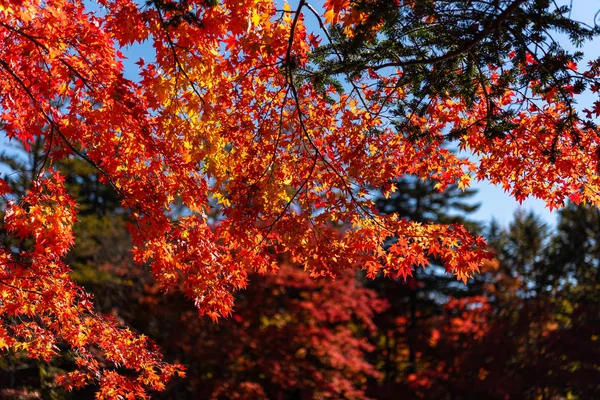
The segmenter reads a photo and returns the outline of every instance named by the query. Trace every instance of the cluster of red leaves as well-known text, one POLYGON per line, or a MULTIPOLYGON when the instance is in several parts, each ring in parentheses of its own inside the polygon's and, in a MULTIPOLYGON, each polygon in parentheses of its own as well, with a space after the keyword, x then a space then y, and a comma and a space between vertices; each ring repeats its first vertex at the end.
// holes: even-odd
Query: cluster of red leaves
MULTIPOLYGON (((32 188, 20 200, 18 204, 8 202, 5 212, 5 228, 19 241, 15 249, 0 248, 0 349, 9 348, 26 352, 29 357, 47 361, 68 350, 76 369, 60 379, 67 388, 75 388, 94 382, 100 382, 102 390, 98 393, 99 398, 114 398, 119 395, 144 398, 147 388, 158 390, 164 389, 164 383, 175 374, 183 374, 182 367, 165 364, 154 345, 146 338, 119 326, 114 320, 96 313, 89 296, 70 279, 70 268, 61 260, 73 243, 72 227, 75 220, 75 205, 71 197, 65 192, 61 176, 53 172, 49 177, 35 181, 32 188), (134 377, 121 375, 117 371, 120 367, 135 372, 134 377)), ((7 188, 3 186, 3 197, 8 195, 7 188)))
MULTIPOLYGON (((233 325, 240 337, 244 337, 243 332, 250 328, 255 334, 245 337, 251 341, 245 345, 258 350, 270 347, 272 339, 286 350, 279 354, 295 355, 292 360, 281 359, 277 353, 263 358, 260 362, 260 369, 266 372, 276 370, 280 372, 274 376, 274 383, 284 391, 289 391, 296 387, 304 387, 310 397, 363 398, 367 378, 377 378, 378 374, 374 367, 366 361, 365 355, 373 349, 364 335, 375 330, 373 319, 375 313, 383 311, 386 307, 385 302, 375 297, 374 292, 364 288, 349 272, 333 282, 320 280, 316 282, 297 268, 285 267, 277 276, 265 278, 256 289, 254 300, 266 298, 272 303, 261 316, 254 312, 253 307, 247 307, 233 325), (278 304, 283 306, 284 313, 276 312, 278 304)), ((252 365, 239 364, 240 360, 248 360, 239 353, 231 358, 240 370, 252 369, 252 365)))
MULTIPOLYGON (((231 376, 242 375, 247 371, 259 371, 269 377, 270 383, 283 392, 291 392, 296 388, 303 388, 307 397, 315 398, 364 398, 367 377, 376 378, 378 374, 374 366, 366 362, 366 354, 374 349, 367 340, 364 334, 375 330, 373 319, 375 313, 383 311, 386 307, 386 302, 376 298, 374 292, 362 287, 351 272, 332 282, 324 279, 316 281, 298 268, 283 265, 277 275, 254 278, 247 297, 241 299, 239 312, 223 327, 231 339, 224 342, 231 350, 226 352, 230 368, 236 372, 231 376), (239 338, 237 344, 234 338, 239 338)), ((221 385, 222 390, 235 385, 236 381, 221 385)))
POLYGON ((173 385, 165 398, 187 395, 199 398, 232 399, 241 398, 280 398, 295 392, 309 398, 364 398, 367 385, 380 377, 376 367, 367 360, 374 347, 367 339, 376 332, 375 316, 387 308, 386 302, 376 296, 375 291, 365 288, 352 271, 345 271, 334 281, 325 278, 315 280, 299 268, 282 261, 279 274, 251 274, 248 288, 236 295, 236 310, 232 317, 213 323, 207 318, 198 318, 196 310, 177 293, 162 295, 159 286, 130 268, 119 268, 134 284, 129 287, 125 296, 106 295, 123 317, 148 333, 157 328, 156 337, 166 355, 180 359, 188 368, 187 381, 173 385), (119 297, 128 298, 119 304, 119 297))

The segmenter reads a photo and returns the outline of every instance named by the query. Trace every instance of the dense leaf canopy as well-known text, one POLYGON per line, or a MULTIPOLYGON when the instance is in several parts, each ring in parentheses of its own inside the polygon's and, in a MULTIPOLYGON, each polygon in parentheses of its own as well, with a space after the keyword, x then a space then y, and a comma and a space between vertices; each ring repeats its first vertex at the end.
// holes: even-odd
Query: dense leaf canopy
POLYGON ((567 10, 544 0, 480 1, 372 1, 326 0, 319 9, 304 0, 281 8, 271 0, 152 0, 142 5, 130 0, 99 0, 93 8, 81 0, 0 0, 0 122, 7 137, 31 147, 42 142, 45 148, 24 194, 12 190, 5 179, 0 180, 3 202, 5 243, 0 249, 0 348, 26 350, 31 357, 51 359, 63 345, 71 351, 77 369, 62 380, 68 387, 100 382, 100 397, 144 395, 145 388, 160 389, 180 368, 163 363, 152 343, 94 311, 87 294, 73 282, 64 258, 73 242, 72 230, 77 206, 52 163, 74 154, 97 170, 100 182, 113 188, 129 219, 136 263, 149 267, 162 290, 180 290, 196 304, 200 313, 215 318, 231 314, 234 292, 246 286, 248 272, 275 273, 282 255, 314 276, 338 277, 348 268, 363 268, 370 278, 381 274, 405 278, 436 258, 449 273, 466 282, 487 257, 484 241, 459 224, 438 224, 405 219, 378 212, 371 192, 379 187, 387 197, 396 190, 394 180, 407 175, 430 180, 439 192, 454 183, 465 189, 474 177, 503 185, 518 201, 532 195, 544 199, 552 209, 568 200, 600 204, 598 166, 600 140, 594 120, 600 113, 600 102, 579 115, 573 107, 580 93, 599 91, 600 60, 578 67, 582 55, 565 51, 553 38, 557 32, 567 33, 576 45, 599 32, 569 19, 567 10), (152 44, 156 59, 138 61, 140 81, 125 78, 122 50, 135 42, 152 44), (449 151, 448 143, 477 156, 473 161, 449 151), (307 18, 316 18, 321 29, 307 30, 307 18), (128 372, 100 367, 108 362, 128 372))

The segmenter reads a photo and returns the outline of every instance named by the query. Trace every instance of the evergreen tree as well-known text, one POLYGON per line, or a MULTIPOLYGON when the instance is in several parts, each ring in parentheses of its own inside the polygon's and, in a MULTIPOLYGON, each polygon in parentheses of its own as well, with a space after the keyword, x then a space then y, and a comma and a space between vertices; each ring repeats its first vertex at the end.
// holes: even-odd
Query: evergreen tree
MULTIPOLYGON (((581 60, 583 53, 567 51, 556 38, 558 32, 564 34, 576 48, 600 34, 600 27, 591 27, 572 19, 569 6, 559 6, 551 0, 497 0, 493 1, 467 0, 440 1, 436 0, 404 1, 374 0, 356 0, 351 2, 352 8, 363 16, 353 29, 341 24, 329 32, 329 40, 316 49, 313 55, 315 69, 301 74, 321 84, 334 83, 341 90, 340 77, 351 83, 357 77, 369 72, 389 71, 397 68, 401 70, 403 90, 412 94, 407 99, 390 105, 387 97, 377 101, 384 107, 389 106, 396 119, 396 125, 401 135, 428 135, 421 128, 418 121, 406 117, 411 115, 426 116, 431 99, 443 94, 472 104, 476 100, 477 86, 483 87, 487 95, 485 130, 489 138, 502 137, 514 127, 511 121, 517 110, 500 106, 490 99, 507 87, 524 88, 533 80, 539 82, 540 93, 556 93, 572 110, 568 119, 560 122, 565 132, 570 132, 577 115, 570 89, 580 94, 588 85, 588 78, 571 68, 571 62, 581 60), (501 81, 492 83, 491 77, 497 72, 501 70, 501 81), (530 64, 525 70, 511 67, 521 63, 530 64)), ((458 140, 464 132, 460 128, 449 132, 449 139, 458 140)), ((527 93, 525 102, 532 98, 527 93)))
POLYGON ((600 369, 597 364, 600 354, 600 343, 598 339, 600 317, 596 292, 598 285, 598 248, 599 228, 598 209, 570 204, 560 214, 557 231, 553 233, 534 213, 517 212, 514 220, 505 231, 492 223, 487 239, 498 255, 495 261, 489 264, 481 277, 484 296, 463 308, 462 319, 445 318, 439 326, 440 340, 436 343, 438 367, 453 361, 445 376, 438 376, 429 383, 436 389, 428 392, 426 398, 552 399, 559 398, 586 399, 597 398, 600 393, 600 369), (478 319, 479 329, 467 324, 478 319), (475 303, 484 299, 483 306, 475 303))
POLYGON ((548 254, 551 267, 548 272, 549 287, 553 301, 556 324, 543 343, 544 354, 553 378, 553 383, 561 393, 569 393, 582 399, 600 397, 600 368, 597 363, 600 358, 600 300, 597 295, 600 284, 600 212, 596 207, 569 204, 565 209, 561 210, 557 233, 553 238, 548 254))

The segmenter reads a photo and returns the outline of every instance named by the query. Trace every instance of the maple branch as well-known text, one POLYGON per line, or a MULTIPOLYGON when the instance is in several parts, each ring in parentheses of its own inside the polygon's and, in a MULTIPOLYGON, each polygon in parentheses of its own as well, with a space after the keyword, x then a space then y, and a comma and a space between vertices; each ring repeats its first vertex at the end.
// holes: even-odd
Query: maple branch
MULTIPOLYGON (((25 83, 10 67, 4 60, 0 58, 0 65, 13 77, 26 93, 37 107, 44 118, 51 126, 72 152, 81 158, 101 173, 107 180, 112 188, 116 191, 131 210, 135 209, 129 204, 127 196, 118 188, 110 175, 94 161, 77 149, 74 146, 65 136, 56 122, 48 115, 25 83)), ((143 232, 136 218, 134 218, 134 222, 138 229, 143 233, 143 232)), ((142 209, 140 209, 142 213, 149 215, 142 209)))
MULTIPOLYGON (((386 95, 385 99, 381 102, 381 106, 378 111, 374 114, 370 111, 370 107, 366 104, 366 101, 362 95, 361 90, 356 85, 347 72, 345 74, 348 82, 350 82, 354 92, 356 92, 365 110, 369 113, 371 120, 375 120, 380 117, 392 97, 400 87, 402 78, 399 78, 395 84, 393 89, 386 95)), ((311 4, 306 3, 306 7, 311 11, 317 20, 321 29, 325 34, 340 62, 343 62, 343 57, 337 48, 334 41, 330 35, 321 17, 311 4)), ((361 140, 360 145, 355 148, 353 155, 359 152, 362 145, 364 145, 368 139, 368 135, 364 135, 366 136, 361 140)))
POLYGON ((279 142, 283 132, 283 122, 284 106, 290 90, 288 86, 281 103, 282 104, 279 115, 278 132, 270 162, 269 162, 267 166, 261 174, 249 187, 248 192, 258 184, 266 174, 273 164, 274 164, 275 158, 277 154, 279 142))
MULTIPOLYGON (((479 64, 475 62, 476 69, 477 69, 482 90, 483 91, 486 104, 486 127, 484 132, 487 131, 492 119, 494 104, 491 100, 487 89, 485 76, 479 64)), ((473 56, 471 52, 467 53, 473 60, 473 56)))
POLYGON ((37 104, 39 111, 44 118, 65 142, 71 151, 83 159, 107 177, 112 184, 113 184, 110 177, 103 169, 85 155, 76 149, 66 138, 61 131, 57 123, 46 112, 30 90, 20 77, 16 74, 4 60, 0 58, 0 64, 19 84, 33 102, 34 105, 37 104))
MULTIPOLYGON (((578 119, 573 106, 573 100, 567 95, 555 74, 546 67, 535 51, 530 51, 527 45, 517 33, 513 29, 509 29, 513 34, 513 36, 519 40, 521 44, 525 46, 539 67, 549 75, 551 76, 554 81, 551 87, 552 89, 557 88, 566 106, 567 106, 569 115, 561 123, 561 131, 566 125, 566 120, 574 120, 578 119)), ((571 129, 568 131, 571 137, 577 144, 581 139, 574 129, 573 122, 571 122, 571 129)), ((546 56, 547 52, 540 48, 540 49, 546 56)), ((556 142, 558 139, 558 133, 555 137, 556 142)), ((555 143, 553 143, 553 152, 555 147, 555 143)), ((549 116, 555 124, 557 123, 549 116)), ((573 75, 568 75, 570 79, 573 75)))
POLYGON ((48 51, 47 47, 41 43, 38 39, 43 39, 42 37, 36 36, 31 35, 4 22, 0 21, 0 26, 2 26, 11 31, 25 37, 34 43, 39 47, 43 48, 46 51, 48 51))
MULTIPOLYGON (((338 50, 327 29, 321 17, 311 4, 306 3, 306 7, 313 13, 316 18, 318 22, 320 27, 324 32, 338 58, 342 63, 343 58, 338 50)), ((347 80, 348 80, 357 94, 362 104, 366 111, 367 111, 371 114, 365 100, 362 95, 359 89, 354 82, 354 80, 350 78, 348 73, 346 73, 347 80)), ((377 119, 377 116, 373 117, 377 119)))
POLYGON ((43 172, 43 170, 46 165, 47 164, 52 147, 54 135, 54 126, 51 126, 50 131, 49 139, 42 164, 40 166, 36 179, 40 179, 41 176, 43 172))
MULTIPOLYGON (((312 176, 314 172, 317 162, 318 156, 315 154, 311 168, 307 177, 298 188, 290 199, 286 204, 284 208, 280 214, 276 217, 274 221, 270 224, 260 228, 261 229, 269 229, 267 233, 270 233, 277 222, 280 221, 289 209, 294 200, 306 185, 312 176)), ((262 244, 262 239, 261 242, 262 244)))
MULTIPOLYGON (((47 54, 50 52, 47 46, 39 41, 38 38, 41 39, 41 37, 34 36, 29 34, 25 32, 21 29, 18 29, 1 21, 0 20, 0 25, 13 32, 24 37, 34 43, 38 48, 43 50, 47 54)), ((81 80, 83 84, 87 87, 89 91, 93 93, 95 91, 90 85, 87 79, 78 71, 70 64, 61 57, 58 57, 59 62, 69 69, 73 74, 81 80)), ((84 59, 86 57, 81 57, 84 59)))
POLYGON ((16 290, 34 294, 41 296, 44 296, 44 294, 38 291, 29 289, 23 288, 18 287, 5 282, 4 281, 3 279, 0 279, 0 284, 1 284, 16 290))
MULTIPOLYGON (((290 80, 289 82, 290 86, 286 94, 291 90, 296 100, 299 119, 302 129, 306 132, 303 121, 301 117, 301 111, 295 86, 293 83, 293 72, 290 67, 291 53, 293 42, 293 36, 300 14, 301 9, 305 3, 305 0, 301 0, 291 26, 288 47, 286 52, 285 67, 290 80)), ((318 158, 316 153, 309 173, 309 174, 284 207, 282 211, 275 219, 272 223, 261 228, 262 229, 268 228, 270 233, 275 225, 285 214, 293 202, 300 192, 308 182, 314 172, 318 158)), ((283 109, 279 117, 282 119, 283 109)), ((259 244, 264 241, 265 235, 263 238, 259 244)), ((281 132, 281 122, 280 124, 280 134, 281 132)))
POLYGON ((174 60, 176 64, 177 69, 182 72, 184 76, 190 84, 193 91, 200 100, 204 106, 206 103, 203 97, 196 88, 195 83, 189 76, 186 71, 183 67, 180 61, 175 49, 175 45, 166 27, 166 22, 162 13, 162 12, 154 0, 153 3, 157 12, 161 22, 162 30, 165 34, 170 49, 171 49, 174 60))
MULTIPOLYGON (((287 49, 285 66, 288 77, 288 81, 294 100, 298 114, 298 120, 302 131, 309 144, 315 150, 315 155, 322 160, 326 167, 332 171, 340 181, 345 189, 351 200, 363 213, 383 229, 391 233, 391 230, 378 222, 373 214, 369 211, 357 200, 352 191, 352 189, 343 177, 336 169, 323 155, 310 136, 304 122, 304 115, 301 109, 300 99, 294 81, 293 70, 290 63, 295 29, 297 25, 301 9, 307 4, 305 0, 300 0, 296 14, 291 26, 287 49)), ((306 183, 304 182, 294 196, 295 197, 306 183)), ((315 164, 317 158, 315 156, 315 164)))
MULTIPOLYGON (((324 234, 322 229, 316 225, 312 217, 312 216, 307 217, 308 221, 314 229, 319 235, 319 236, 325 240, 330 243, 333 243, 333 240, 324 234)), ((305 188, 305 196, 309 197, 308 196, 308 188, 305 188)), ((317 239, 317 235, 313 232, 313 236, 317 239)), ((315 208, 311 209, 314 210, 314 209, 315 208)))
MULTIPOLYGON (((532 108, 532 106, 541 114, 545 117, 553 124, 555 129, 555 133, 551 147, 551 149, 548 149, 545 143, 538 136, 536 132, 527 127, 523 128, 533 134, 537 141, 539 142, 540 146, 544 148, 543 152, 549 155, 549 160, 552 164, 556 162, 556 156, 557 152, 556 147, 558 143, 558 139, 562 130, 566 126, 566 122, 563 121, 559 122, 555 121, 554 117, 550 115, 542 108, 536 103, 535 98, 529 98, 519 90, 514 90, 518 93, 523 96, 525 102, 527 102, 532 108)), ((561 158, 561 161, 564 161, 564 158, 561 158)))

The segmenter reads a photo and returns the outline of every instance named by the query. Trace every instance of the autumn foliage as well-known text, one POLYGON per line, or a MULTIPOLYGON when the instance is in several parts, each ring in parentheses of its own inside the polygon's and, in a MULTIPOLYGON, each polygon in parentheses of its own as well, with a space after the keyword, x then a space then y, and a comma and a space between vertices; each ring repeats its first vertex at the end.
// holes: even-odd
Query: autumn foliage
POLYGON ((161 341, 161 347, 168 354, 184 361, 189 371, 186 381, 172 387, 166 398, 175 397, 232 399, 237 398, 275 398, 289 396, 313 398, 364 398, 368 379, 377 379, 380 375, 375 366, 368 362, 368 355, 376 348, 366 338, 376 331, 374 316, 387 308, 387 302, 377 297, 376 292, 366 288, 348 271, 334 282, 323 279, 316 281, 300 269, 283 263, 277 275, 251 275, 248 289, 240 293, 236 300, 236 309, 233 316, 216 324, 197 317, 197 311, 184 299, 177 295, 163 296, 155 285, 138 286, 140 293, 130 294, 130 299, 144 299, 131 310, 122 310, 122 315, 140 327, 148 327, 153 321, 162 320, 160 331, 155 334, 161 341))
MULTIPOLYGON (((247 285, 249 273, 276 274, 283 258, 313 277, 347 279, 350 270, 362 269, 370 279, 380 275, 405 279, 435 261, 462 282, 472 278, 488 255, 484 240, 460 225, 421 222, 378 212, 371 191, 381 188, 387 198, 397 189, 393 181, 408 175, 430 180, 439 192, 454 184, 463 189, 474 179, 488 179, 521 200, 531 195, 545 200, 550 208, 562 207, 566 200, 599 205, 600 181, 597 174, 600 140, 594 121, 599 105, 578 116, 573 109, 574 99, 587 87, 598 92, 599 62, 577 67, 578 56, 554 57, 549 68, 535 51, 518 44, 487 60, 476 47, 490 44, 489 36, 511 21, 524 21, 524 30, 535 24, 527 20, 528 0, 502 1, 496 19, 483 20, 481 29, 465 27, 465 46, 420 60, 402 55, 399 61, 370 65, 333 46, 351 44, 367 50, 401 18, 436 27, 446 2, 433 1, 428 9, 410 1, 391 2, 381 9, 377 1, 325 1, 319 11, 303 0, 293 6, 271 1, 152 0, 143 5, 129 0, 99 0, 94 6, 79 0, 0 0, 0 123, 8 139, 30 146, 41 139, 45 144, 44 157, 35 167, 32 186, 21 196, 0 179, 6 239, 0 251, 0 348, 47 360, 68 350, 74 369, 60 379, 68 388, 99 384, 99 398, 146 397, 149 389, 161 391, 174 375, 184 375, 182 366, 165 363, 154 344, 94 309, 89 296, 72 278, 64 259, 72 243, 77 206, 53 165, 73 155, 95 167, 101 184, 113 188, 128 219, 137 268, 149 268, 161 292, 179 291, 196 306, 199 313, 215 320, 232 314, 235 293, 247 285), (139 80, 125 78, 123 51, 134 43, 150 44, 155 51, 155 59, 137 60, 139 80), (439 89, 419 77, 451 71, 471 78, 439 89), (478 157, 470 160, 447 149, 449 142, 478 157), (321 23, 321 34, 307 30, 308 16, 321 23), (339 74, 348 79, 345 92, 334 80, 339 74), (323 39, 332 46, 319 47, 323 39)), ((334 377, 339 391, 354 373, 377 374, 358 362, 334 377)), ((556 25, 588 39, 593 33, 559 19, 556 25)), ((311 284, 287 266, 279 277, 311 284)), ((329 340, 344 342, 353 335, 343 329, 330 333, 329 340)), ((312 318, 349 318, 322 310, 312 318)), ((368 329, 368 319, 356 304, 352 307, 368 329)))

